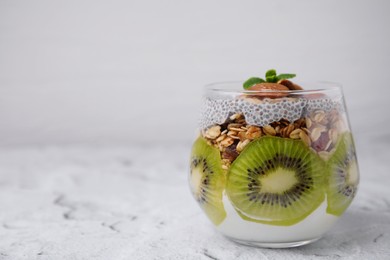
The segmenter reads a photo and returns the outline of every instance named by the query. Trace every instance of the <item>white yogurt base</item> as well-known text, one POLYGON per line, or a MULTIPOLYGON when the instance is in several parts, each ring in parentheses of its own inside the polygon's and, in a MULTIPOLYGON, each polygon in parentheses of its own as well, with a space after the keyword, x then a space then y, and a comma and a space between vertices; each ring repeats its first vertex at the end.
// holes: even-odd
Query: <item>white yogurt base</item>
POLYGON ((295 225, 289 226, 281 226, 269 225, 243 220, 238 214, 231 204, 225 193, 223 196, 223 202, 227 215, 224 221, 216 227, 221 233, 231 238, 240 240, 253 241, 267 243, 281 243, 310 240, 320 237, 331 228, 338 219, 338 217, 326 213, 327 204, 325 199, 323 203, 313 212, 307 217, 295 225))

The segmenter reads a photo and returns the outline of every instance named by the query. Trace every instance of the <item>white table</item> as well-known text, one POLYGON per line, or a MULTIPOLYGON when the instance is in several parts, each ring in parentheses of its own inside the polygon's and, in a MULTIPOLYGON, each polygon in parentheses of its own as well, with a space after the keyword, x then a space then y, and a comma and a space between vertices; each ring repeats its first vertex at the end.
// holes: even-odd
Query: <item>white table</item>
POLYGON ((290 249, 262 249, 243 246, 233 243, 217 233, 193 200, 187 186, 187 166, 189 154, 189 145, 178 146, 120 147, 11 147, 0 149, 0 259, 156 259, 354 259, 390 259, 390 193, 389 140, 368 139, 358 143, 359 158, 362 176, 360 190, 353 204, 336 226, 321 240, 311 245, 290 249))

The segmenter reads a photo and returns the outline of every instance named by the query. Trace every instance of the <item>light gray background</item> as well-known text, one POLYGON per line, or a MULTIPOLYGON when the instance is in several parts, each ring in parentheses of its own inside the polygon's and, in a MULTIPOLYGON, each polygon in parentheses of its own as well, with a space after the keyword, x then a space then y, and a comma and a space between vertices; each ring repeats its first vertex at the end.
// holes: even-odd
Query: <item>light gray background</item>
POLYGON ((390 253, 390 198, 389 185, 390 106, 389 102, 390 64, 390 1, 318 0, 218 1, 214 0, 180 1, 163 0, 159 1, 25 0, 0 0, 0 259, 89 259, 98 260, 116 259, 295 259, 387 259, 390 253), (352 124, 357 143, 361 181, 357 197, 345 216, 322 240, 311 245, 290 250, 270 250, 242 247, 224 239, 208 225, 208 221, 191 197, 187 184, 189 146, 194 137, 203 85, 213 81, 244 80, 250 76, 263 74, 270 67, 282 72, 297 73, 300 80, 327 80, 341 82, 344 86, 352 124))
POLYGON ((281 72, 297 73, 300 80, 328 80, 341 82, 344 86, 351 121, 356 138, 389 138, 389 127, 390 37, 390 1, 349 1, 341 0, 313 1, 309 0, 289 1, 53 1, 0 0, 0 145, 35 144, 71 144, 75 143, 102 144, 190 143, 194 135, 203 85, 214 81, 243 80, 250 76, 259 75, 269 68, 274 68, 281 72))

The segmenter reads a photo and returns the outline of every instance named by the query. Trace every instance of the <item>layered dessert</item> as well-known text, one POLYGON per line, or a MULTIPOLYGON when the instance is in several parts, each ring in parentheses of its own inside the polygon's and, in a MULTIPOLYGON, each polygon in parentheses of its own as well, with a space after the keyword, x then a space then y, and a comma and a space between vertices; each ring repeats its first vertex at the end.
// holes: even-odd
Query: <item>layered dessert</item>
POLYGON ((190 173, 189 177, 192 194, 208 217, 221 233, 235 240, 248 243, 292 243, 300 241, 311 241, 317 239, 329 229, 350 204, 356 193, 359 180, 359 176, 354 145, 348 122, 342 95, 339 89, 306 90, 291 80, 295 75, 291 74, 276 74, 276 70, 271 70, 266 73, 265 79, 251 78, 243 84, 244 89, 235 91, 212 90, 205 98, 199 128, 199 136, 192 146, 190 173))

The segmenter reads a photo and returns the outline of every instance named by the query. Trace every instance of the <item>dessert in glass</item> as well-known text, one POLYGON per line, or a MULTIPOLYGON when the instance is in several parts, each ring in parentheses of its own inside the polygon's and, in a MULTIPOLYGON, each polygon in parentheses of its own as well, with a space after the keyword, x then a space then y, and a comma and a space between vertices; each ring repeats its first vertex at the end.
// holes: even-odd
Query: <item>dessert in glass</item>
POLYGON ((292 82, 293 74, 276 74, 276 70, 268 70, 265 79, 251 78, 244 83, 236 82, 217 83, 206 86, 204 100, 199 126, 199 134, 192 147, 190 163, 189 183, 193 196, 217 230, 230 239, 243 244, 256 246, 281 248, 298 246, 314 242, 330 229, 349 206, 356 194, 359 181, 359 173, 353 138, 341 88, 337 83, 321 82, 292 82))

